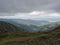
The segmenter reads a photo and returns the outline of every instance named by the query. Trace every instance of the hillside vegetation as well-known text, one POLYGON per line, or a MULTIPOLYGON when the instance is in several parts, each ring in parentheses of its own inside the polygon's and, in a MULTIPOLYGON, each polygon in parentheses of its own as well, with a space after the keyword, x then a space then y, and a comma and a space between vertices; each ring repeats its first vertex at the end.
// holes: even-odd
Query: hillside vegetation
POLYGON ((17 27, 14 25, 4 22, 0 22, 0 28, 1 26, 0 31, 0 45, 60 45, 60 26, 56 28, 52 31, 48 32, 27 32, 25 31, 24 33, 24 30, 18 27, 17 27), (19 32, 15 32, 18 31, 19 30, 19 32), (11 31, 12 29, 13 31, 11 31), (13 26, 13 27, 12 28, 12 26, 13 26), (10 28, 7 28, 8 27, 10 28), (15 29, 16 30, 14 30, 14 29, 15 29))
POLYGON ((0 21, 0 33, 5 32, 3 33, 8 32, 21 32, 25 30, 21 28, 9 23, 2 21, 0 21))

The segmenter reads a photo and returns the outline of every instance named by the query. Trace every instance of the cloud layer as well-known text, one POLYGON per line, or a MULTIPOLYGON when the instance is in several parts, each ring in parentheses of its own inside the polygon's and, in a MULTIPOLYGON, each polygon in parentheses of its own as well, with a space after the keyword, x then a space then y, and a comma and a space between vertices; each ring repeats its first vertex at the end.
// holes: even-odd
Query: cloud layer
POLYGON ((30 12, 35 10, 38 11, 42 11, 55 12, 60 12, 60 0, 0 0, 0 12, 15 13, 18 12, 30 12))
POLYGON ((31 19, 35 20, 46 19, 51 18, 49 19, 54 18, 60 18, 60 13, 50 13, 42 11, 32 11, 34 12, 24 13, 16 13, 10 16, 0 16, 0 18, 11 19, 31 19))
POLYGON ((34 20, 47 19, 45 20, 50 19, 55 19, 60 18, 60 0, 0 0, 0 18, 11 19, 36 19, 34 20))

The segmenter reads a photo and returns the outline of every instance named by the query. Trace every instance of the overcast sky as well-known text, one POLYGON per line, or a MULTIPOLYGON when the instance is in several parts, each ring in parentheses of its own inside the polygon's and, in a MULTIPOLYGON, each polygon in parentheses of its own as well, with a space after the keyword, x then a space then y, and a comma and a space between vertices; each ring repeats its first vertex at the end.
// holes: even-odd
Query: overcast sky
POLYGON ((35 11, 37 10, 38 11, 53 11, 60 12, 60 0, 0 0, 0 12, 13 12, 11 13, 16 12, 28 12, 36 10, 35 11))
POLYGON ((56 17, 60 17, 60 0, 0 0, 0 18, 8 18, 6 17, 13 18, 22 18, 20 17, 25 18, 29 19, 28 18, 40 19, 42 15, 42 18, 46 17, 45 18, 47 17, 52 18, 54 17, 55 18, 56 17), (45 15, 46 15, 46 16, 45 17, 45 15))

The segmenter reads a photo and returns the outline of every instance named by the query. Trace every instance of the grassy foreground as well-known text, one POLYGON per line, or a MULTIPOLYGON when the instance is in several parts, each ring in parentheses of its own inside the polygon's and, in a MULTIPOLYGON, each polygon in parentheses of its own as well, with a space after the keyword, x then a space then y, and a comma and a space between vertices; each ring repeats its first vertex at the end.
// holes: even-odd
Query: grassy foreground
POLYGON ((12 32, 0 34, 0 45, 60 45, 60 27, 57 28, 50 32, 34 32, 30 33, 26 32, 12 32))

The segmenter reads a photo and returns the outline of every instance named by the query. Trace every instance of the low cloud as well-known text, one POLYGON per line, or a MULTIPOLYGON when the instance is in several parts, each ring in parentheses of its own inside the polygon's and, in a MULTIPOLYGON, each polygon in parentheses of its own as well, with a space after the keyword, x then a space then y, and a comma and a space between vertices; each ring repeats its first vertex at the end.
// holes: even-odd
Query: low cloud
POLYGON ((51 13, 43 11, 31 11, 33 12, 25 13, 16 13, 12 15, 8 16, 4 15, 6 16, 0 16, 0 18, 9 19, 33 19, 34 20, 39 19, 37 20, 41 19, 54 18, 55 19, 56 18, 60 18, 60 13, 56 13, 55 11, 55 13, 51 13))

